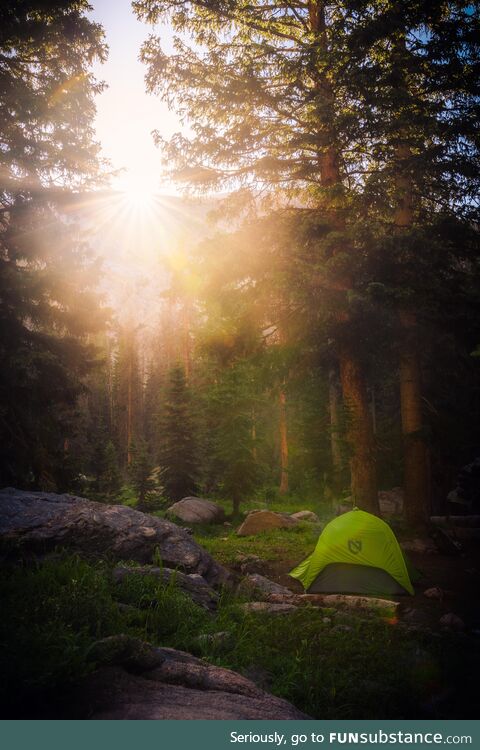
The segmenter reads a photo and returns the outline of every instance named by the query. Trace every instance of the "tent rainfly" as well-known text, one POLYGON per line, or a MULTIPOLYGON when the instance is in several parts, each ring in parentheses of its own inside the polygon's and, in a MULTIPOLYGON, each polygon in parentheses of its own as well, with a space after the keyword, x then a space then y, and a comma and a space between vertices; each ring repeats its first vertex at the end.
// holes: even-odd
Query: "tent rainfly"
POLYGON ((389 596, 409 593, 415 595, 410 576, 416 573, 406 559, 391 528, 381 518, 356 508, 334 519, 326 525, 312 554, 291 571, 289 575, 299 580, 307 593, 354 593, 376 596, 389 596))

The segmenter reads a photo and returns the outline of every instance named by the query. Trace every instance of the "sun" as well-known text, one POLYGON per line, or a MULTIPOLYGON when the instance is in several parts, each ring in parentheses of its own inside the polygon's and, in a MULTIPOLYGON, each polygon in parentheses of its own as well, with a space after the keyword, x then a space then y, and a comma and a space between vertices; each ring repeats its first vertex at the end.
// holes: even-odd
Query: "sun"
POLYGON ((130 177, 127 179, 123 180, 119 188, 122 198, 129 208, 137 213, 147 213, 153 208, 157 191, 156 186, 149 180, 138 178, 130 177))

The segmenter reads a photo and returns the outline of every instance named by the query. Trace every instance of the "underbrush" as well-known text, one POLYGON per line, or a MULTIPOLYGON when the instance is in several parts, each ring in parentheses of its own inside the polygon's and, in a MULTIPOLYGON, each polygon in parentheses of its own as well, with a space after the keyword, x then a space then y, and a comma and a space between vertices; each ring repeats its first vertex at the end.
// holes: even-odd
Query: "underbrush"
MULTIPOLYGON (((21 704, 24 715, 37 694, 54 689, 58 691, 96 668, 88 659, 88 650, 97 639, 122 632, 156 644, 190 651, 213 663, 238 670, 272 693, 285 698, 313 717, 326 719, 355 718, 412 718, 443 714, 434 701, 448 690, 462 694, 459 719, 469 717, 468 705, 475 695, 473 676, 478 666, 478 654, 473 654, 468 641, 453 637, 411 634, 375 616, 360 616, 306 607, 284 616, 244 613, 239 597, 225 591, 214 616, 192 603, 191 599, 177 588, 173 578, 167 585, 150 576, 128 576, 119 584, 113 583, 112 566, 106 563, 90 564, 76 557, 60 555, 39 565, 3 568, 0 578, 2 616, 0 623, 2 691, 1 700, 7 719, 21 704)), ((290 538, 302 538, 302 533, 289 532, 290 538)), ((279 545, 283 539, 281 532, 276 532, 279 545)))

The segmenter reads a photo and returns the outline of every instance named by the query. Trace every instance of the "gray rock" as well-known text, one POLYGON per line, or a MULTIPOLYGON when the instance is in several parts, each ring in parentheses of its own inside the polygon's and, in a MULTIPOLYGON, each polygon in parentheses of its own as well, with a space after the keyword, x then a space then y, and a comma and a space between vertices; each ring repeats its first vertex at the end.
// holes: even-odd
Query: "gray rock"
POLYGON ((133 672, 143 672, 160 666, 166 658, 162 651, 138 639, 125 634, 119 634, 104 638, 94 643, 87 652, 87 659, 99 666, 106 666, 121 665, 133 672))
POLYGON ((444 597, 444 592, 442 588, 438 586, 434 586, 427 589, 423 592, 425 597, 432 599, 438 600, 442 601, 444 597))
POLYGON ((266 562, 256 555, 239 553, 234 557, 234 566, 240 570, 242 574, 257 573, 262 573, 265 568, 266 562))
POLYGON ((458 616, 453 613, 447 613, 440 618, 439 622, 442 627, 459 632, 463 631, 465 629, 465 625, 462 619, 458 616))
POLYGON ((318 523, 320 520, 318 516, 314 512, 307 510, 302 510, 304 511, 299 511, 290 515, 290 517, 296 520, 301 521, 306 521, 314 523, 318 523))
POLYGON ((117 566, 113 572, 113 578, 118 584, 128 576, 152 576, 167 584, 173 580, 180 589, 189 595, 194 602, 207 610, 212 611, 217 608, 219 598, 218 593, 211 588, 203 577, 198 574, 187 574, 167 568, 161 568, 153 566, 132 567, 122 566, 117 566))
POLYGON ((241 590, 249 592, 257 591, 268 596, 272 594, 281 594, 290 595, 291 593, 289 589, 277 583, 258 573, 251 573, 244 578, 240 585, 241 590))
POLYGON ((199 524, 218 523, 223 523, 225 520, 225 514, 224 509, 212 501, 194 497, 186 497, 169 507, 167 511, 169 515, 179 519, 185 523, 199 524))
MULTIPOLYGON (((168 648, 155 648, 136 639, 122 635, 100 640, 91 648, 90 657, 102 666, 97 672, 83 679, 70 697, 69 708, 62 707, 62 718, 115 719, 265 719, 304 719, 309 718, 286 701, 271 695, 258 687, 252 681, 233 671, 212 665, 188 653, 168 648)), ((55 715, 56 706, 52 706, 50 714, 55 715)))
POLYGON ((231 583, 231 575, 220 565, 183 530, 168 520, 151 516, 121 505, 107 505, 71 495, 39 492, 30 492, 7 488, 0 491, 0 544, 8 553, 27 552, 43 554, 61 546, 90 558, 104 558, 108 556, 116 560, 133 560, 143 563, 150 563, 156 550, 166 567, 178 568, 187 573, 199 573, 213 586, 231 583))
POLYGON ((402 515, 404 506, 404 491, 402 487, 396 487, 390 490, 378 491, 378 497, 379 509, 382 516, 402 515))
POLYGON ((353 498, 349 496, 345 498, 339 503, 334 504, 333 509, 335 516, 339 516, 348 512, 354 507, 353 498))
POLYGON ((294 720, 310 718, 283 699, 277 698, 262 690, 245 678, 229 670, 211 666, 192 658, 183 662, 172 658, 161 667, 143 675, 132 674, 120 667, 107 667, 86 678, 75 692, 67 718, 150 720, 261 720, 267 717, 272 720, 294 720))

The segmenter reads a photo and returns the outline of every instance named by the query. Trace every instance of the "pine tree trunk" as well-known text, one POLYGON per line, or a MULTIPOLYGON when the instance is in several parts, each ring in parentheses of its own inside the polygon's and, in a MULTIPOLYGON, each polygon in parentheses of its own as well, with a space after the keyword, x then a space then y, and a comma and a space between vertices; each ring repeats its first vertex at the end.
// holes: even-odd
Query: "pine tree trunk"
MULTIPOLYGON (((422 405, 421 367, 418 347, 417 319, 414 310, 402 308, 397 312, 400 326, 399 359, 401 415, 404 450, 404 472, 405 514, 408 521, 415 526, 425 523, 429 514, 429 483, 428 460, 423 424, 422 405)), ((412 183, 403 161, 409 159, 411 152, 408 144, 402 143, 396 148, 396 179, 397 203, 394 220, 398 235, 412 227, 414 220, 412 183)))
POLYGON ((279 420, 280 442, 280 465, 281 471, 280 486, 279 488, 280 494, 286 494, 289 489, 289 459, 288 438, 287 427, 286 404, 286 394, 284 388, 281 388, 279 396, 279 420))
POLYGON ((330 426, 330 437, 332 468, 332 491, 337 498, 342 489, 342 456, 339 415, 339 400, 340 396, 337 381, 337 375, 336 370, 332 368, 329 373, 329 404, 330 426))
MULTIPOLYGON (((358 507, 378 514, 378 502, 376 472, 375 447, 363 368, 351 344, 344 343, 338 347, 338 357, 341 379, 343 401, 349 412, 350 416, 346 437, 350 452, 351 486, 352 494, 358 507)), ((323 188, 329 189, 342 184, 339 154, 335 133, 329 130, 330 124, 328 118, 320 126, 318 135, 319 149, 319 168, 323 188)), ((309 2, 309 14, 311 26, 323 51, 328 54, 328 43, 325 1, 309 2)), ((345 216, 334 201, 327 198, 325 204, 319 207, 325 215, 330 218, 332 229, 341 233, 345 231, 345 216)), ((339 301, 346 311, 338 314, 338 321, 345 329, 349 322, 349 314, 345 299, 347 292, 354 285, 346 273, 342 279, 338 279, 339 301)), ((317 77, 316 86, 326 105, 334 106, 334 92, 332 80, 324 69, 317 77)), ((345 240, 333 253, 346 251, 345 240)))
POLYGON ((402 333, 402 339, 399 357, 401 412, 402 429, 404 448, 404 471, 405 511, 408 522, 415 526, 421 525, 426 522, 428 513, 428 463, 427 450, 425 442, 422 409, 421 382, 421 373, 418 352, 415 344, 416 334, 416 319, 414 313, 403 310, 399 314, 402 333))
POLYGON ((358 361, 347 349, 343 348, 340 353, 340 371, 344 402, 347 413, 346 439, 350 450, 351 482, 352 496, 357 507, 376 514, 379 512, 374 439, 367 396, 367 392, 361 366, 358 361))

